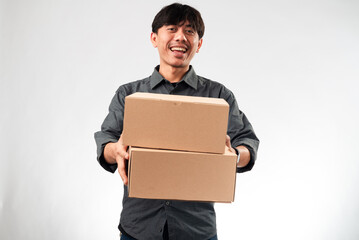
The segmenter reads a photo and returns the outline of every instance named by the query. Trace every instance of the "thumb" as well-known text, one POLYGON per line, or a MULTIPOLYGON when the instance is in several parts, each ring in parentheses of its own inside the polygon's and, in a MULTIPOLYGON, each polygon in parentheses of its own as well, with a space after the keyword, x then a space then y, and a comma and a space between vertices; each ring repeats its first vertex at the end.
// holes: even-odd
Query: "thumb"
POLYGON ((226 137, 226 146, 229 148, 231 148, 231 145, 230 138, 227 134, 226 137))

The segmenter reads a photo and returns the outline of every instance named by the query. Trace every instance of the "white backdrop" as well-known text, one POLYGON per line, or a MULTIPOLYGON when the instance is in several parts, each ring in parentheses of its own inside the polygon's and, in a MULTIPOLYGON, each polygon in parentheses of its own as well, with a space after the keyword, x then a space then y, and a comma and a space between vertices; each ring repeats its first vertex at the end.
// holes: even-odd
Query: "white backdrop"
MULTIPOLYGON (((198 74, 223 83, 235 93, 241 109, 246 113, 261 141, 257 163, 251 172, 238 175, 234 204, 216 204, 218 235, 221 240, 232 239, 258 240, 263 239, 359 239, 358 175, 359 165, 358 135, 359 109, 358 84, 359 74, 359 2, 354 0, 304 0, 204 1, 186 1, 202 13, 206 26, 202 49, 192 62, 198 74)), ((93 133, 99 130, 112 96, 119 85, 148 76, 158 62, 157 50, 152 47, 149 39, 153 17, 164 6, 173 1, 73 0, 2 0, 0 7, 1 58, 0 67, 0 240, 26 239, 31 240, 54 239, 119 239, 117 227, 121 209, 122 185, 119 175, 107 173, 96 161, 96 149, 93 133)))

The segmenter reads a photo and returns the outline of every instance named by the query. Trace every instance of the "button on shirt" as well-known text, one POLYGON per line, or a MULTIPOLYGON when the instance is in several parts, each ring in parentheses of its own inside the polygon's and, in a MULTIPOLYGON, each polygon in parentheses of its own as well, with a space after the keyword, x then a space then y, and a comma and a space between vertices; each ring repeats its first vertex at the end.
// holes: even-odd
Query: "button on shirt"
MULTIPOLYGON (((123 120, 125 100, 126 96, 136 92, 143 92, 206 97, 221 98, 227 101, 230 107, 229 111, 228 128, 227 133, 230 137, 232 146, 235 147, 241 145, 246 146, 250 152, 251 156, 249 164, 242 168, 237 168, 237 172, 243 172, 251 170, 254 164, 256 158, 259 141, 255 134, 251 125, 245 115, 239 109, 233 93, 221 84, 197 75, 192 66, 182 79, 181 81, 174 85, 160 75, 159 71, 159 66, 157 66, 151 76, 144 79, 122 85, 118 89, 109 106, 109 112, 101 127, 101 131, 95 133, 95 138, 97 145, 97 158, 102 167, 112 173, 116 171, 117 164, 108 164, 105 160, 103 154, 105 145, 110 142, 117 142, 123 130, 123 120)), ((216 219, 213 203, 205 202, 178 201, 158 200, 133 198, 129 198, 127 186, 124 186, 123 207, 120 220, 121 227, 128 234, 137 239, 161 239, 164 226, 167 220, 168 227, 168 231, 170 239, 208 239, 212 237, 216 234, 216 219)))

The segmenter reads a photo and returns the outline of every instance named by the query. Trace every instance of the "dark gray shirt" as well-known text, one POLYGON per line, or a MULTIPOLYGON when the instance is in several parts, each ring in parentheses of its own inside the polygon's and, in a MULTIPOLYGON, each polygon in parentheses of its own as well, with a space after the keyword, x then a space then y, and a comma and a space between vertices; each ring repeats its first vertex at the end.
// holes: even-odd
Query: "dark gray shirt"
MULTIPOLYGON (((175 87, 158 73, 159 66, 157 66, 151 76, 144 79, 122 85, 118 89, 109 107, 109 112, 101 127, 101 131, 95 133, 95 138, 97 145, 97 158, 102 167, 112 173, 116 171, 117 164, 108 164, 103 157, 103 153, 105 145, 110 142, 117 142, 122 132, 125 100, 126 96, 136 92, 145 92, 167 94, 223 98, 227 101, 230 107, 227 133, 230 137, 232 146, 235 147, 241 145, 246 146, 252 155, 249 164, 245 167, 241 168, 237 168, 237 172, 243 172, 251 170, 254 164, 256 158, 259 141, 254 132, 251 125, 244 114, 239 109, 233 93, 221 84, 197 75, 191 65, 190 69, 179 83, 175 87)), ((213 203, 203 202, 177 201, 160 200, 129 198, 126 185, 124 186, 123 207, 120 222, 120 227, 133 237, 137 239, 156 240, 161 239, 164 226, 167 220, 168 226, 168 231, 170 239, 208 239, 212 237, 216 234, 216 219, 213 203)))

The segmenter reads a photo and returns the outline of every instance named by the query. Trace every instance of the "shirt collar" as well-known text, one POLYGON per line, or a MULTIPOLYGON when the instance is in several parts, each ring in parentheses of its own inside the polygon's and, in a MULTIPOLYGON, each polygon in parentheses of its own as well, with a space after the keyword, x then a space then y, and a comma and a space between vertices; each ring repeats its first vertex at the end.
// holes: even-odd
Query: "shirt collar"
MULTIPOLYGON (((198 80, 198 78, 192 66, 191 65, 188 71, 181 80, 182 81, 186 82, 187 84, 196 90, 197 90, 198 80)), ((160 65, 156 66, 151 76, 150 85, 151 89, 153 89, 160 83, 164 80, 165 80, 158 70, 159 70, 159 66, 160 65)))

